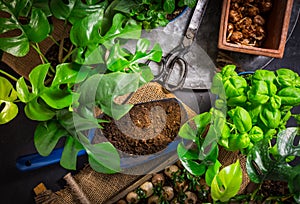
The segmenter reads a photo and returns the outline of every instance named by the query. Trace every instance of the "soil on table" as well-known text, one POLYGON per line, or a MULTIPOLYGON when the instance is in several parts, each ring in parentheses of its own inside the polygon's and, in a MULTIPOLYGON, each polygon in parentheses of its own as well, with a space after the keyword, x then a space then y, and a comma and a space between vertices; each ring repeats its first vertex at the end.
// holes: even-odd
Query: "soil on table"
POLYGON ((137 155, 143 155, 152 154, 165 149, 170 142, 172 142, 177 135, 181 125, 181 107, 176 99, 170 100, 154 101, 135 105, 126 115, 119 120, 114 121, 111 117, 104 115, 101 118, 112 122, 108 123, 100 123, 103 127, 102 132, 105 137, 119 150, 126 153, 137 155))

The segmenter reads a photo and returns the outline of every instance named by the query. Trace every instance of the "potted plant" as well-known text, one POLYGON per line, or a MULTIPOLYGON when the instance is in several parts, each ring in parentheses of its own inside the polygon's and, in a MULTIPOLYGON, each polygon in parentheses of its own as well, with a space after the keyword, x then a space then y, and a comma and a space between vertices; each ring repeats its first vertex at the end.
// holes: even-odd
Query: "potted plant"
POLYGON ((94 108, 99 107, 106 115, 118 120, 134 106, 130 104, 117 104, 114 98, 129 93, 134 92, 140 87, 153 79, 153 75, 149 67, 140 61, 152 60, 159 62, 162 55, 162 50, 158 44, 151 46, 149 40, 140 38, 142 25, 139 21, 133 19, 123 11, 124 1, 86 1, 74 0, 66 2, 57 0, 41 2, 29 0, 15 3, 5 2, 0 2, 0 9, 3 15, 3 26, 8 25, 2 28, 1 33, 9 35, 0 39, 1 43, 0 49, 17 57, 27 56, 31 46, 37 53, 42 62, 33 69, 27 77, 22 76, 18 79, 1 70, 1 102, 0 123, 4 124, 16 117, 18 110, 16 103, 21 102, 25 105, 24 110, 27 118, 40 122, 35 131, 34 140, 37 151, 43 156, 49 155, 53 150, 60 139, 65 138, 64 148, 60 162, 63 167, 70 169, 76 169, 76 158, 79 151, 83 150, 87 152, 91 167, 97 171, 105 173, 112 173, 120 171, 120 157, 115 147, 109 142, 92 144, 83 132, 93 128, 101 128, 99 123, 104 121, 94 118, 94 108), (38 44, 50 38, 58 48, 58 64, 54 66, 40 49, 38 44), (53 19, 58 19, 64 22, 66 32, 71 44, 68 48, 64 46, 67 39, 55 40, 51 35, 55 28, 51 23, 53 19), (125 49, 124 45, 128 39, 136 40, 136 48, 133 52, 125 49), (16 34, 10 35, 15 30, 21 31, 16 34), (10 78, 13 82, 6 79, 10 78))
MULTIPOLYGON (((233 152, 239 151, 247 157, 246 167, 248 172, 245 172, 252 182, 261 183, 265 180, 278 180, 288 182, 288 186, 291 194, 298 203, 299 201, 299 191, 296 184, 299 179, 298 163, 290 164, 299 154, 294 142, 296 136, 299 132, 298 128, 287 128, 286 123, 292 117, 297 119, 299 115, 291 113, 292 108, 300 104, 300 96, 299 75, 291 70, 283 68, 275 71, 261 70, 257 70, 252 74, 238 75, 234 65, 226 65, 219 74, 218 72, 214 77, 211 91, 218 96, 214 106, 211 110, 194 117, 190 122, 185 124, 180 130, 179 135, 184 138, 193 141, 194 145, 190 148, 180 144, 177 149, 178 155, 184 167, 192 174, 198 176, 205 175, 206 182, 211 188, 211 196, 215 201, 219 200, 223 202, 227 202, 239 192, 239 188, 233 188, 242 183, 241 167, 235 166, 236 175, 232 178, 229 170, 224 173, 220 176, 219 168, 222 166, 218 160, 218 155, 220 147, 233 152), (231 177, 234 182, 231 182, 231 177)), ((248 193, 248 201, 255 200, 256 191, 252 194, 248 193)))

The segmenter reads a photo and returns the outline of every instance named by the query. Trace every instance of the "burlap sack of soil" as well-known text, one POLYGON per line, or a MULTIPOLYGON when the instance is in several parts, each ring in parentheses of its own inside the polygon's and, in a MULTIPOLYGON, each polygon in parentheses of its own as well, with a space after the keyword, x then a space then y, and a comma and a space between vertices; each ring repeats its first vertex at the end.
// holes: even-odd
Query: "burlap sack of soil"
MULTIPOLYGON (((56 192, 46 191, 36 196, 36 203, 40 204, 50 203, 61 204, 89 203, 93 204, 110 202, 109 200, 123 191, 136 182, 139 182, 139 179, 144 178, 143 176, 126 174, 119 174, 121 173, 110 175, 104 174, 93 171, 89 165, 88 165, 77 174, 73 175, 67 174, 64 178, 67 182, 68 185, 63 189, 56 192)), ((128 102, 133 104, 167 98, 174 98, 175 96, 170 93, 157 83, 149 83, 130 96, 128 102)), ((239 159, 242 165, 243 171, 243 183, 240 192, 243 191, 249 182, 249 179, 246 173, 245 166, 245 158, 241 156, 238 152, 232 153, 221 149, 221 151, 219 159, 223 165, 229 165, 239 159)), ((191 118, 196 115, 190 108, 184 105, 190 119, 191 118)))

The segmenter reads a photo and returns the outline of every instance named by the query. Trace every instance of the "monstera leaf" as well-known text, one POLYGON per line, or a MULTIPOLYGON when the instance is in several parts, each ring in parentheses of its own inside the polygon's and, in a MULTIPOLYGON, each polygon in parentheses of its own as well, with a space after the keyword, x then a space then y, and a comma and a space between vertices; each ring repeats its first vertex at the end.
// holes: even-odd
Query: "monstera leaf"
POLYGON ((45 82, 49 68, 50 68, 50 64, 42 64, 34 68, 29 75, 29 79, 32 89, 30 91, 23 76, 17 82, 17 90, 20 100, 26 104, 25 108, 25 112, 27 117, 33 120, 41 121, 45 121, 51 119, 55 114, 55 109, 62 109, 71 106, 75 99, 77 94, 72 92, 72 86, 76 81, 79 70, 73 69, 71 64, 62 64, 57 67, 57 71, 53 81, 50 86, 46 86, 45 82), (66 88, 61 88, 61 85, 66 85, 66 88), (66 71, 62 71, 63 68, 66 71))
POLYGON ((47 37, 50 32, 50 25, 45 14, 42 9, 38 8, 32 7, 32 1, 28 0, 22 0, 20 1, 0 1, 0 11, 1 11, 7 14, 7 17, 0 18, 0 34, 3 34, 5 37, 0 38, 0 49, 15 56, 19 57, 24 56, 29 52, 30 42, 34 42, 37 43, 43 41, 47 37), (19 21, 20 17, 29 17, 30 19, 29 24, 24 24, 19 21), (27 16, 30 12, 32 16, 27 16))
POLYGON ((14 102, 17 98, 17 93, 10 82, 6 79, 2 77, 0 77, 0 124, 4 124, 10 121, 14 118, 15 118, 18 112, 18 107, 14 102))
POLYGON ((295 198, 299 203, 300 193, 299 185, 300 179, 300 165, 292 165, 288 163, 290 157, 293 156, 300 157, 300 149, 299 142, 295 145, 295 138, 298 134, 299 128, 295 128, 291 127, 284 130, 279 133, 277 137, 277 153, 271 157, 269 148, 268 141, 262 141, 257 144, 250 152, 247 157, 247 171, 249 176, 252 181, 257 183, 261 182, 266 179, 271 180, 279 180, 288 182, 290 191, 295 194, 295 198))
POLYGON ((87 4, 83 3, 83 1, 79 0, 70 0, 66 1, 58 0, 51 0, 50 3, 50 9, 55 17, 59 19, 66 20, 67 20, 72 24, 96 12, 98 12, 105 9, 107 5, 107 1, 87 1, 86 0, 87 4))

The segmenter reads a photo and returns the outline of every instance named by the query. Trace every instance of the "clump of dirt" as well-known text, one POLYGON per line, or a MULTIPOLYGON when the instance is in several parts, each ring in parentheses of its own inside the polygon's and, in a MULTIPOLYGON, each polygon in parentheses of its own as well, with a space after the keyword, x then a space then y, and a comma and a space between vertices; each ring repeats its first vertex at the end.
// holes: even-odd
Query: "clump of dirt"
POLYGON ((129 112, 129 113, 120 119, 115 121, 110 117, 106 115, 102 115, 102 119, 112 121, 109 123, 100 123, 103 127, 102 132, 105 137, 119 150, 126 153, 137 155, 143 155, 152 154, 162 150, 171 142, 172 142, 177 135, 181 125, 181 107, 176 99, 154 101, 135 105, 129 112))
POLYGON ((184 11, 185 7, 177 7, 173 13, 169 14, 167 14, 167 19, 170 21, 176 18, 177 17, 184 11))

